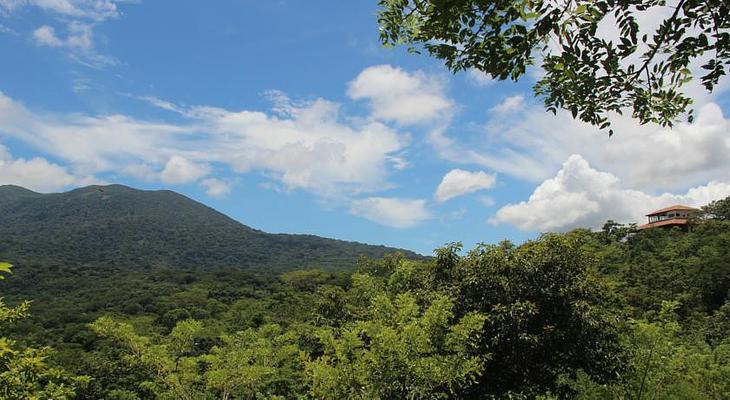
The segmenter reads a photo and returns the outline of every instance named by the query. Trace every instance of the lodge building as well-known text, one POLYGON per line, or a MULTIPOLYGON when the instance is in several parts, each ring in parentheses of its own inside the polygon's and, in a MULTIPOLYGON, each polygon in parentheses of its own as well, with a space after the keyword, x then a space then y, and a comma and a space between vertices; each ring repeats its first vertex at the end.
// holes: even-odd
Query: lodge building
POLYGON ((675 205, 654 211, 646 215, 648 218, 648 223, 636 227, 640 230, 659 227, 664 228, 678 227, 686 229, 689 222, 689 218, 693 212, 699 211, 698 209, 682 205, 675 205))

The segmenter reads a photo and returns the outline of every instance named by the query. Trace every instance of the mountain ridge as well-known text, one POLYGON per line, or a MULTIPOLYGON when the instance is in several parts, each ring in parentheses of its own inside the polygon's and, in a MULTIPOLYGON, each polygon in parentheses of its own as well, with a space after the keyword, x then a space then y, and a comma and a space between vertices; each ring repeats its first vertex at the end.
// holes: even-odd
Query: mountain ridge
POLYGON ((0 186, 0 258, 18 263, 24 262, 79 266, 92 265, 107 265, 137 267, 161 266, 174 267, 230 267, 284 269, 320 267, 330 269, 348 268, 353 266, 358 256, 381 257, 387 253, 399 251, 411 258, 424 257, 411 251, 356 242, 325 238, 308 234, 267 233, 248 226, 206 205, 171 190, 141 190, 118 184, 88 186, 61 193, 37 193, 19 186, 9 185, 0 186))

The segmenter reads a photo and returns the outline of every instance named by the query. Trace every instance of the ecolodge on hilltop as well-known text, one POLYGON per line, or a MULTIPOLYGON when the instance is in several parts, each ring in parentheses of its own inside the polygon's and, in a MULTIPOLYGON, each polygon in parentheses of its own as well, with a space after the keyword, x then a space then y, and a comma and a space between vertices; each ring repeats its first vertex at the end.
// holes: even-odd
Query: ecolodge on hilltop
POLYGON ((689 218, 692 213, 699 211, 698 209, 682 205, 674 205, 658 210, 654 211, 646 215, 648 218, 648 223, 638 226, 639 231, 640 230, 659 227, 664 228, 679 227, 685 229, 687 228, 689 218))

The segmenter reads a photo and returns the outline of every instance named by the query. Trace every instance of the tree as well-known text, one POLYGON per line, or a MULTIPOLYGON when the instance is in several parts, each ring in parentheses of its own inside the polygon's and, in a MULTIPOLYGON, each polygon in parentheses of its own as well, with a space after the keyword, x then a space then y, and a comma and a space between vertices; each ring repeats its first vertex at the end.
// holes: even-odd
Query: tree
POLYGON ((437 250, 435 259, 427 261, 395 260, 393 264, 371 263, 354 275, 352 284, 348 291, 325 297, 334 299, 325 309, 336 310, 319 332, 323 350, 307 364, 310 392, 317 398, 503 398, 532 398, 553 390, 561 390, 556 379, 564 374, 574 376, 582 370, 594 381, 604 383, 616 381, 626 366, 617 316, 613 313, 606 283, 592 273, 596 262, 585 248, 585 233, 564 235, 547 235, 517 247, 507 241, 494 246, 482 245, 462 257, 460 244, 456 243, 437 250), (453 337, 463 338, 454 343, 453 337))
POLYGON ((127 347, 134 359, 139 361, 153 369, 155 373, 155 380, 142 383, 145 388, 154 392, 161 399, 191 399, 205 398, 204 383, 198 369, 198 357, 195 352, 197 340, 201 334, 202 326, 199 322, 191 320, 180 321, 166 338, 159 343, 154 343, 150 338, 137 334, 130 324, 115 321, 108 317, 100 317, 89 327, 100 336, 109 338, 127 347))
POLYGON ((431 55, 443 60, 451 71, 477 69, 498 80, 522 78, 529 66, 540 61, 544 74, 534 87, 535 93, 543 98, 546 109, 554 113, 559 109, 569 110, 574 117, 604 129, 610 127, 609 114, 631 110, 632 115, 642 123, 652 122, 670 126, 689 109, 692 101, 682 90, 683 86, 694 79, 696 64, 700 63, 699 81, 710 92, 724 74, 730 58, 730 4, 725 0, 565 0, 521 0, 499 1, 473 0, 380 0, 379 20, 381 40, 386 45, 408 44, 410 51, 418 53, 424 49, 431 55), (658 26, 640 26, 639 18, 649 13, 662 14, 667 12, 658 26), (607 26, 618 25, 617 37, 607 36, 607 26))
POLYGON ((642 320, 632 320, 624 340, 630 351, 630 368, 621 381, 610 385, 597 384, 584 374, 578 374, 575 380, 567 382, 575 392, 574 398, 583 400, 612 398, 617 399, 727 399, 730 392, 730 342, 724 342, 713 347, 683 331, 675 312, 680 303, 674 302, 663 302, 659 313, 652 321, 642 320))
POLYGON ((632 233, 636 233, 636 224, 631 224, 628 226, 609 219, 602 227, 601 235, 604 243, 609 244, 612 242, 616 242, 624 240, 632 233))
POLYGON ((557 385, 557 378, 563 374, 573 375, 581 369, 601 383, 610 382, 618 378, 625 367, 617 316, 611 312, 608 288, 605 282, 593 274, 597 262, 584 248, 583 235, 572 234, 549 234, 519 246, 506 242, 495 245, 480 245, 463 257, 454 253, 460 246, 451 246, 439 254, 439 261, 445 263, 438 268, 450 272, 449 292, 455 293, 456 315, 472 312, 477 312, 487 317, 479 345, 479 353, 490 355, 479 378, 479 383, 471 388, 471 396, 475 398, 505 397, 509 395, 519 395, 531 398, 550 391, 562 389, 557 385))
MULTIPOLYGON (((73 376, 58 368, 50 367, 47 363, 47 359, 51 352, 50 348, 46 347, 38 349, 34 348, 19 348, 14 341, 7 337, 1 336, 0 341, 0 398, 5 399, 71 399, 75 397, 78 390, 88 383, 89 378, 84 376, 73 376)), ((18 320, 27 317, 31 302, 25 301, 14 307, 8 307, 0 297, 0 328, 4 328, 18 320)), ((6 263, 0 263, 0 273, 10 273, 12 265, 6 263)), ((0 275, 0 281, 5 277, 0 275)))
POLYGON ((323 355, 308 362, 305 366, 311 393, 315 398, 328 399, 440 399, 458 395, 475 382, 483 367, 487 354, 478 354, 475 350, 485 318, 477 313, 469 313, 457 320, 453 315, 453 300, 442 294, 438 294, 434 301, 424 307, 418 305, 415 297, 406 291, 393 297, 382 292, 372 299, 367 319, 355 322, 342 329, 323 328, 320 332, 320 340, 323 344, 323 355))
POLYGON ((273 391, 278 395, 284 395, 288 398, 297 397, 297 389, 302 378, 300 358, 300 350, 297 344, 298 334, 293 328, 285 332, 279 325, 269 324, 256 329, 248 329, 232 335, 224 335, 221 339, 222 344, 212 348, 210 353, 202 357, 208 367, 204 375, 208 388, 220 394, 222 400, 233 398, 258 398, 257 395, 264 394, 271 396, 273 391))
POLYGON ((701 208, 701 213, 704 217, 708 219, 723 220, 730 220, 730 197, 726 197, 725 199, 717 200, 713 201, 706 205, 701 208))
POLYGON ((302 380, 301 365, 296 330, 285 332, 277 324, 268 324, 255 329, 249 329, 230 335, 224 335, 214 341, 218 343, 207 351, 202 344, 204 325, 198 321, 188 320, 178 322, 169 335, 159 338, 152 338, 138 334, 132 325, 114 320, 108 317, 101 317, 89 326, 99 335, 111 339, 125 346, 131 357, 130 361, 140 362, 154 369, 154 379, 140 384, 161 399, 251 399, 279 394, 295 397, 298 383, 302 380))

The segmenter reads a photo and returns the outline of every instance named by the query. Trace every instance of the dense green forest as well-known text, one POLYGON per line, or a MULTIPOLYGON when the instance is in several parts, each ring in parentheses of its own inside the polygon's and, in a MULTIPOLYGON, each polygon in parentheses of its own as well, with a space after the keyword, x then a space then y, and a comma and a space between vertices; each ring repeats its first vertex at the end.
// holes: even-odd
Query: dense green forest
POLYGON ((143 191, 121 185, 91 186, 64 193, 41 194, 16 186, 6 185, 0 188, 0 259, 13 260, 15 264, 40 264, 44 266, 75 267, 129 267, 134 268, 167 267, 217 268, 221 267, 283 269, 308 267, 327 268, 352 268, 359 255, 378 257, 400 250, 410 257, 419 257, 414 253, 404 250, 324 238, 310 235, 270 234, 244 225, 198 202, 172 191, 143 191))
POLYGON ((0 305, 0 398, 155 399, 263 399, 267 398, 376 399, 427 398, 730 399, 730 198, 706 206, 687 231, 656 229, 641 231, 609 221, 600 232, 581 229, 561 234, 546 234, 520 245, 504 242, 463 251, 458 242, 436 250, 434 257, 415 259, 396 253, 377 258, 360 257, 354 268, 330 269, 304 268, 282 271, 248 268, 150 265, 142 268, 18 263, 8 275, 9 265, 0 265, 6 279, 1 283, 5 302, 0 305))

